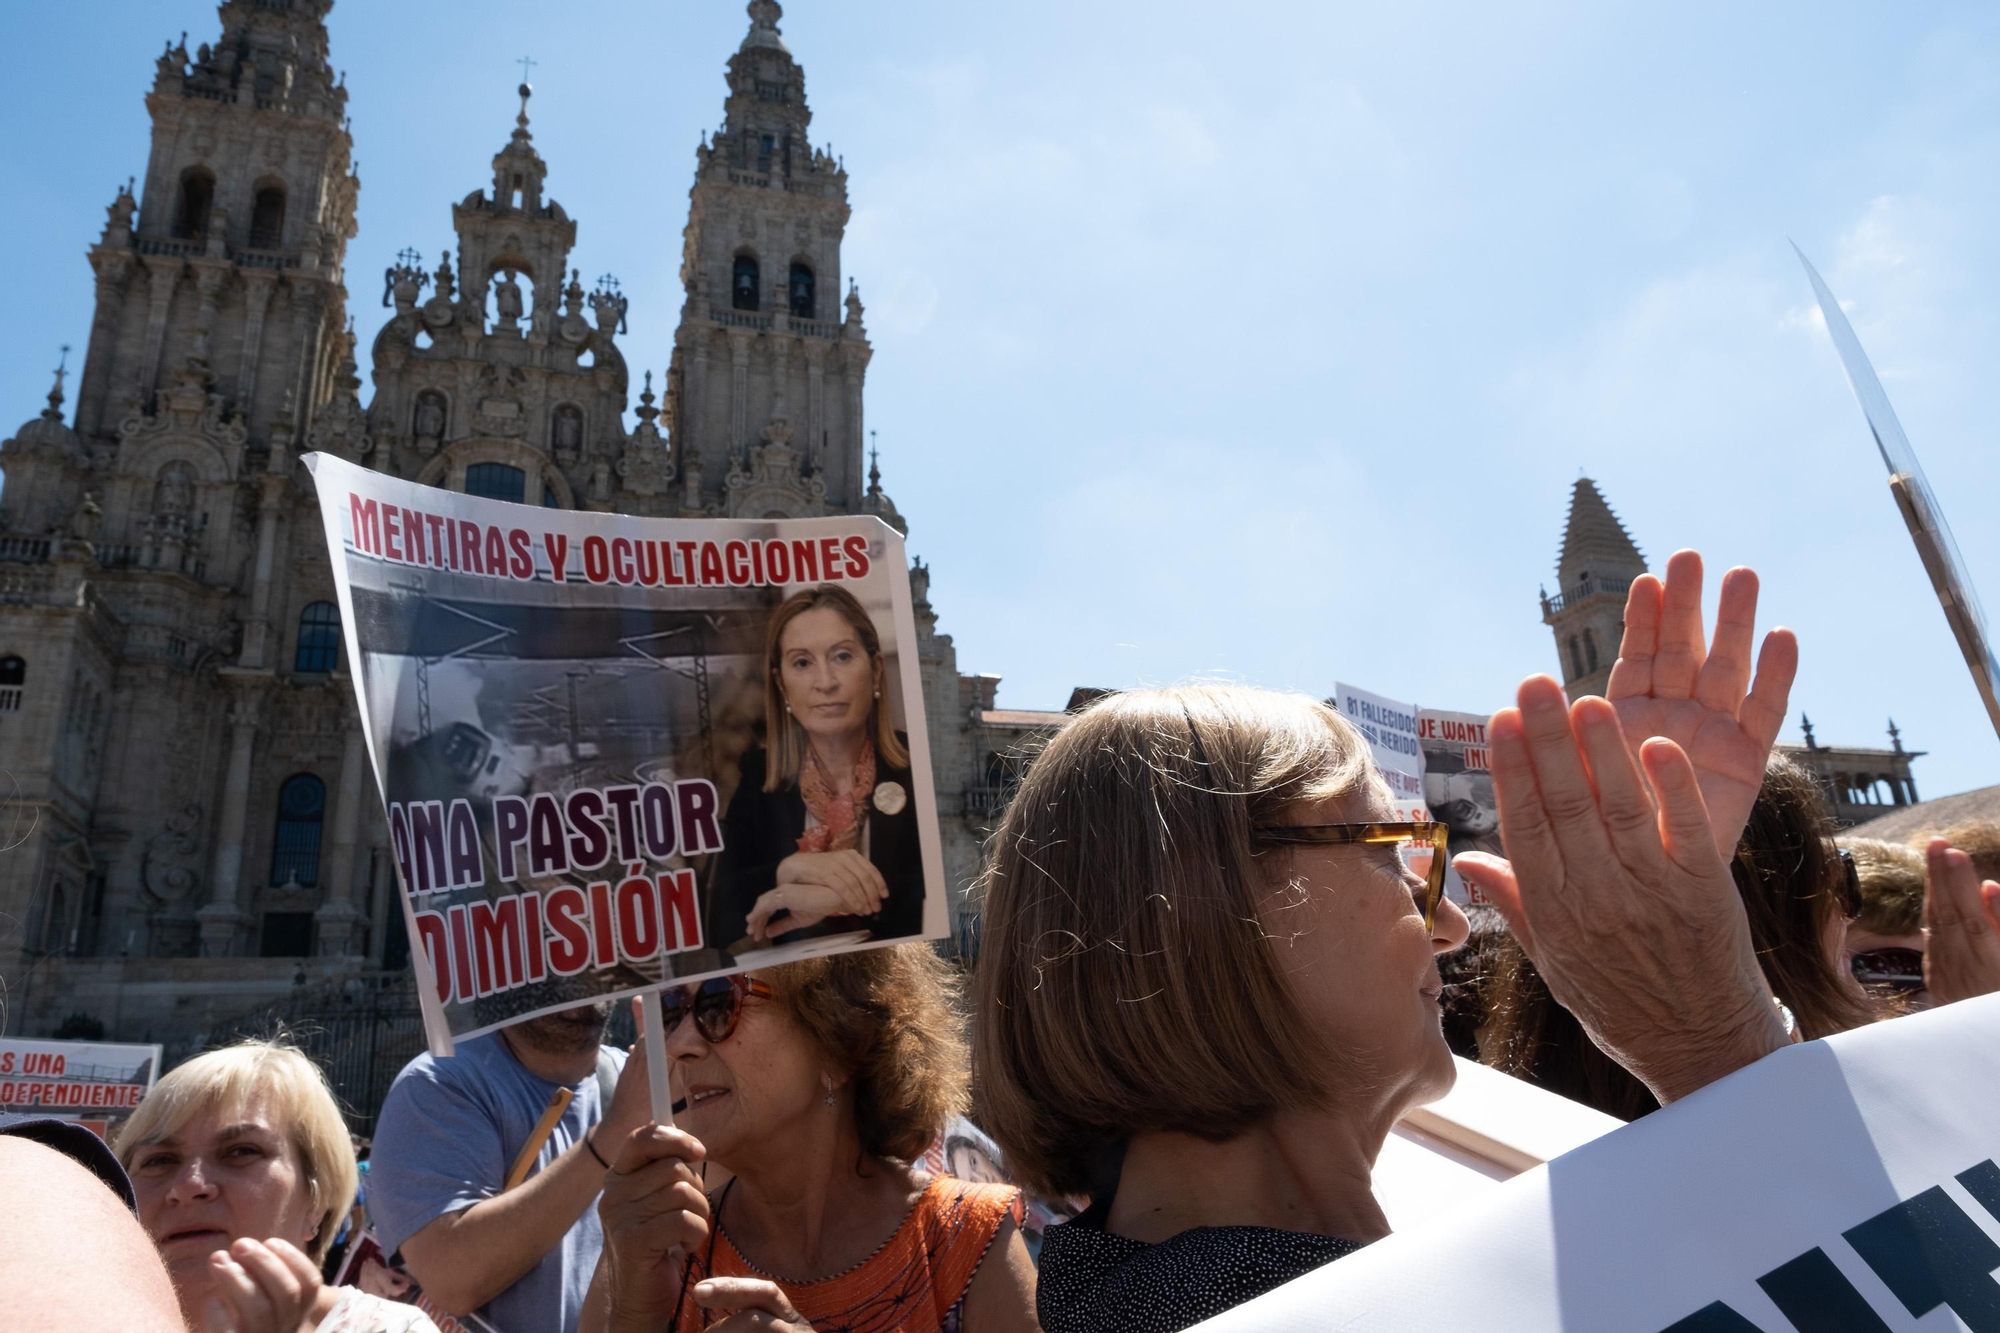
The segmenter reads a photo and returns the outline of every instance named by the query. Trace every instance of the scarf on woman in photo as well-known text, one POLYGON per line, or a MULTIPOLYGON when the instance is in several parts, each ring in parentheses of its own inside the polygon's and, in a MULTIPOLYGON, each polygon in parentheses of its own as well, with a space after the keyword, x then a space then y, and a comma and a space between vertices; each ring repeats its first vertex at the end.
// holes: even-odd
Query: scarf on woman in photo
POLYGON ((858 846, 861 827, 861 803, 868 799, 875 785, 875 754, 873 742, 865 741, 860 755, 853 767, 851 788, 845 796, 837 794, 815 751, 808 745, 807 762, 800 773, 800 790, 808 811, 818 823, 807 827, 797 841, 800 852, 819 852, 852 849, 858 846))

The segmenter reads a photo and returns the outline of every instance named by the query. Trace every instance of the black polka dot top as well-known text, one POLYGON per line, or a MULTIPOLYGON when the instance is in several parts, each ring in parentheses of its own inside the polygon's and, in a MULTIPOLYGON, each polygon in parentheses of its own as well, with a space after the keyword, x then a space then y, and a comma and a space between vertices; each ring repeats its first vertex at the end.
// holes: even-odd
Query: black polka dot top
POLYGON ((1361 1248, 1352 1242, 1322 1235, 1251 1226, 1194 1227, 1155 1245, 1106 1232, 1107 1202, 1045 1232, 1039 1266, 1037 1308, 1043 1333, 1177 1333, 1361 1248))

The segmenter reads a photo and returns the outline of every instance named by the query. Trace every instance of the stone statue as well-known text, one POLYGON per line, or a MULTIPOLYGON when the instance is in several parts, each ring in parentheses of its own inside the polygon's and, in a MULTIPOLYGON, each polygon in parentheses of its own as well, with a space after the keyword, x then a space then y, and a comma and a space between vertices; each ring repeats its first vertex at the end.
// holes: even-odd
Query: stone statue
POLYGON ((434 393, 426 393, 419 396, 416 408, 414 423, 416 436, 436 439, 441 436, 445 425, 445 412, 441 400, 434 393))
POLYGON ((496 286, 496 308, 501 321, 509 323, 517 322, 523 313, 523 297, 513 269, 503 270, 503 276, 496 286))
POLYGON ((581 447, 581 421, 579 415, 574 408, 565 407, 558 410, 555 420, 555 444, 558 450, 567 453, 573 453, 581 447))
POLYGON ((158 475, 153 500, 153 512, 159 516, 184 517, 193 511, 195 498, 195 479, 189 466, 182 462, 173 462, 166 465, 158 475))

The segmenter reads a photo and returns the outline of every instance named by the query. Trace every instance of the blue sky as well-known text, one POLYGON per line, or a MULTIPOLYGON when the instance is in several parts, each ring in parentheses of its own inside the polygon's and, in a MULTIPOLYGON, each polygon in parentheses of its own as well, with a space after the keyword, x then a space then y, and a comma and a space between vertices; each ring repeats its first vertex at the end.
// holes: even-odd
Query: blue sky
MULTIPOLYGON (((1798 629, 1804 652, 1788 739, 1803 708, 1823 741, 1878 745, 1893 714, 1927 796, 2000 781, 2000 751, 1906 536, 1786 238, 1796 238, 1847 304, 1994 610, 1999 610, 2000 261, 2000 10, 1985 4, 1254 4, 797 0, 782 25, 807 74, 815 137, 845 156, 854 204, 843 267, 860 281, 874 343, 867 416, 963 670, 1000 673, 1003 705, 1060 706, 1073 684, 1122 686, 1210 673, 1327 694, 1336 678, 1424 704, 1483 712, 1506 701, 1520 675, 1557 666, 1538 608, 1579 467, 1595 478, 1656 567, 1683 544, 1763 573, 1767 617, 1798 629)), ((339 2, 330 19, 334 60, 347 71, 362 190, 348 277, 363 348, 380 323, 379 274, 404 245, 437 262, 453 200, 480 186, 511 125, 520 54, 535 56, 534 132, 556 197, 579 223, 578 267, 616 273, 631 298, 630 364, 663 369, 679 307, 678 254, 697 139, 720 121, 724 62, 748 25, 740 4, 339 2)), ((146 165, 145 93, 163 37, 214 38, 214 7, 194 0, 99 0, 89 5, 5 6, 0 27, 16 71, 0 88, 0 163, 16 186, 3 417, 38 411, 58 344, 86 341, 92 288, 84 255, 118 183, 146 165)))

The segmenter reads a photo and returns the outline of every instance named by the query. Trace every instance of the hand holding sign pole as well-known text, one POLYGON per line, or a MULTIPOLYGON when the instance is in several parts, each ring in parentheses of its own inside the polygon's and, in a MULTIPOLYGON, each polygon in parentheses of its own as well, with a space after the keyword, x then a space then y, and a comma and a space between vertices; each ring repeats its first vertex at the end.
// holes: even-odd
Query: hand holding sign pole
POLYGON ((1793 245, 1814 289, 1826 326, 1889 474, 1890 489, 1958 643, 1995 731, 2000 734, 2000 694, 1995 693, 2000 674, 1981 606, 1936 498, 1874 370, 1833 294, 1797 245, 1793 245))

